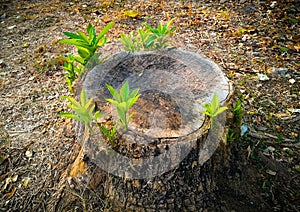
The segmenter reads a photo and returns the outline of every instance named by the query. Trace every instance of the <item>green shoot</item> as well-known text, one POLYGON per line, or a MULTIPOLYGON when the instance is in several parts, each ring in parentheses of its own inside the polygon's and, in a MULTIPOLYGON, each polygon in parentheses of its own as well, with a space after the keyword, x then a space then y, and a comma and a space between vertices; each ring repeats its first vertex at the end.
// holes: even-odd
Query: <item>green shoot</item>
POLYGON ((233 110, 234 118, 234 122, 238 124, 236 125, 241 125, 242 119, 242 114, 243 116, 242 111, 243 113, 242 109, 242 105, 240 100, 239 98, 234 109, 233 110))
POLYGON ((68 57, 62 57, 62 59, 66 61, 62 67, 68 72, 64 75, 66 76, 66 81, 71 92, 73 91, 72 85, 75 79, 81 76, 85 68, 90 70, 91 69, 103 60, 98 60, 102 52, 96 52, 98 48, 102 47, 107 41, 105 35, 108 31, 114 24, 114 22, 111 22, 102 29, 102 30, 97 37, 96 31, 93 25, 89 24, 87 27, 87 36, 83 32, 77 31, 77 34, 69 32, 63 32, 69 39, 63 39, 59 41, 60 43, 74 45, 78 51, 78 55, 69 54, 68 57))
POLYGON ((75 59, 80 64, 84 65, 88 62, 91 57, 93 57, 97 49, 101 47, 107 42, 107 38, 104 36, 115 23, 111 22, 105 26, 99 34, 97 37, 96 32, 96 31, 93 25, 92 24, 88 24, 87 29, 87 35, 80 31, 75 31, 78 33, 77 34, 69 32, 64 32, 65 37, 66 36, 70 38, 68 39, 63 39, 59 41, 60 43, 73 45, 77 48, 79 56, 76 56, 75 59))
POLYGON ((217 116, 224 112, 224 111, 228 109, 227 107, 220 107, 220 103, 219 102, 218 97, 215 92, 212 99, 211 104, 205 103, 202 105, 207 109, 201 112, 204 114, 205 114, 211 118, 211 124, 213 124, 213 122, 217 116))
POLYGON ((61 57, 61 59, 63 59, 65 61, 62 68, 67 71, 64 75, 65 75, 67 84, 68 84, 69 89, 72 93, 73 89, 72 85, 76 78, 77 80, 78 76, 80 76, 83 71, 83 66, 79 65, 75 66, 77 65, 74 64, 75 60, 74 56, 72 54, 68 54, 68 57, 61 57))
POLYGON ((170 28, 171 24, 173 23, 174 19, 173 19, 166 23, 167 24, 162 25, 162 23, 159 23, 157 28, 153 28, 149 25, 145 23, 145 27, 156 37, 156 41, 155 45, 156 49, 158 49, 166 46, 170 43, 165 38, 170 35, 175 31, 175 28, 170 28))
POLYGON ((93 99, 86 100, 86 94, 84 90, 82 90, 80 96, 80 102, 78 102, 73 98, 69 96, 63 96, 60 98, 66 99, 71 103, 67 106, 71 109, 76 113, 59 113, 58 116, 64 117, 71 118, 78 121, 83 122, 90 132, 93 132, 92 127, 91 125, 93 121, 95 121, 100 117, 103 115, 98 111, 94 112, 95 107, 94 103, 92 106, 93 99))
POLYGON ((119 92, 119 93, 111 86, 107 84, 106 85, 106 86, 110 92, 114 99, 109 99, 111 98, 105 99, 109 102, 115 106, 120 120, 119 120, 126 132, 128 129, 128 125, 130 120, 133 115, 133 113, 131 113, 127 118, 127 113, 129 109, 133 106, 138 99, 140 95, 139 93, 138 95, 139 89, 134 90, 130 93, 128 82, 126 81, 121 88, 119 92))
POLYGON ((146 22, 144 25, 146 29, 138 29, 136 37, 132 31, 129 35, 120 34, 120 38, 121 37, 120 41, 124 46, 125 51, 134 52, 142 50, 152 50, 159 49, 165 47, 169 44, 169 42, 166 38, 166 37, 171 35, 175 30, 175 28, 170 28, 171 24, 173 23, 174 19, 163 25, 159 23, 157 28, 153 28, 149 25, 146 22))
POLYGON ((103 126, 101 126, 101 130, 105 136, 109 139, 110 143, 113 145, 115 144, 114 140, 116 133, 116 129, 117 125, 115 124, 111 130, 110 128, 110 130, 103 126))
POLYGON ((139 51, 140 49, 139 45, 138 44, 135 40, 133 33, 132 31, 129 35, 126 35, 122 33, 121 32, 120 37, 121 37, 120 42, 123 44, 124 48, 125 51, 134 52, 139 51))

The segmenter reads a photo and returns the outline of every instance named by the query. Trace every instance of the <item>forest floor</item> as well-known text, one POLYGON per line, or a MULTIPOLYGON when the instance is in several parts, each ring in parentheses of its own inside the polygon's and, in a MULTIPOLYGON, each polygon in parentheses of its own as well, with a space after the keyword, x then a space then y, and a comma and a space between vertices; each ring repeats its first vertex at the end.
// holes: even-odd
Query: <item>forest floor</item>
MULTIPOLYGON (((64 37, 62 32, 79 30, 84 31, 88 23, 94 24, 98 32, 110 21, 115 21, 116 25, 107 34, 110 40, 102 50, 103 55, 110 55, 121 50, 118 40, 121 33, 128 33, 142 26, 143 21, 155 27, 159 21, 165 22, 173 18, 176 29, 173 45, 204 55, 213 60, 221 67, 240 93, 243 110, 243 123, 248 129, 244 136, 237 141, 232 141, 234 159, 238 167, 241 184, 220 192, 220 199, 215 203, 226 211, 252 211, 256 209, 267 211, 300 211, 300 65, 300 4, 299 0, 273 1, 266 0, 238 1, 184 1, 151 1, 93 0, 89 1, 27 0, 0 0, 0 34, 1 40, 0 65, 0 211, 54 211, 63 184, 68 184, 69 177, 65 177, 66 171, 75 158, 78 148, 73 127, 71 121, 56 115, 66 109, 66 102, 59 99, 64 95, 70 95, 65 82, 60 56, 75 50, 57 42, 64 37), (129 11, 138 11, 136 15, 129 11)), ((77 211, 98 211, 103 209, 105 202, 102 197, 87 188, 79 191, 71 187, 67 188, 74 198, 64 210, 77 211)))

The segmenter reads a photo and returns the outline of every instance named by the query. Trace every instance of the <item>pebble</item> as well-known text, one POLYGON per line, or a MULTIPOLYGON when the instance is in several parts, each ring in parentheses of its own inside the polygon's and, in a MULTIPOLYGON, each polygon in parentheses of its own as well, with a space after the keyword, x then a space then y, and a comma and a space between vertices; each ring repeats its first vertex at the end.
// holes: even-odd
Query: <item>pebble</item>
POLYGON ((276 76, 280 76, 284 78, 285 76, 288 72, 289 71, 288 68, 272 68, 272 74, 276 76))
POLYGON ((0 68, 4 68, 6 65, 3 60, 0 59, 0 68))
POLYGON ((268 81, 269 79, 269 77, 263 74, 257 73, 257 75, 260 81, 268 81))
POLYGON ((296 82, 295 79, 289 79, 289 81, 292 85, 293 84, 296 82))
POLYGON ((270 152, 274 152, 276 149, 274 147, 270 146, 267 148, 270 152))
POLYGON ((7 27, 7 29, 11 30, 12 29, 16 27, 16 25, 12 25, 12 26, 7 27))

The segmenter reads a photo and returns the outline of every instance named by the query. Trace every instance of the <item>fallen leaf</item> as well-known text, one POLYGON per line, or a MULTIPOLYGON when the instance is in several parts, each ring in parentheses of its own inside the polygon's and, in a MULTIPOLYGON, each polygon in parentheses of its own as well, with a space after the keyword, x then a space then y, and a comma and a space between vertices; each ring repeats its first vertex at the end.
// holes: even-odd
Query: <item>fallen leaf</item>
POLYGON ((271 174, 269 175, 275 176, 277 173, 274 171, 270 170, 266 170, 266 173, 271 174))
POLYGON ((107 14, 103 16, 101 17, 103 18, 101 18, 103 22, 107 23, 111 21, 112 20, 109 14, 108 16, 107 14))
POLYGON ((290 155, 294 155, 294 153, 290 148, 284 147, 283 150, 284 151, 288 153, 290 155))
POLYGON ((15 188, 17 187, 14 187, 11 192, 10 192, 5 195, 7 199, 8 198, 11 198, 15 193, 17 189, 15 188))
POLYGON ((293 84, 296 82, 295 79, 289 79, 289 81, 292 85, 293 84))
POLYGON ((22 185, 24 185, 22 186, 26 188, 28 185, 30 181, 30 178, 25 178, 25 180, 24 180, 22 185))
POLYGON ((278 46, 276 45, 271 47, 274 49, 278 48, 279 49, 283 52, 285 52, 289 51, 289 48, 282 46, 278 46))
POLYGON ((10 30, 16 27, 16 25, 11 26, 8 27, 6 27, 10 30))
POLYGON ((25 156, 29 158, 32 157, 33 154, 31 150, 27 150, 25 153, 25 156))
POLYGON ((137 12, 139 11, 133 10, 128 10, 130 11, 125 11, 124 14, 125 16, 133 18, 137 17, 139 13, 137 12))
POLYGON ((193 161, 192 163, 192 167, 193 169, 196 165, 197 167, 198 162, 197 164, 197 161, 193 161))
POLYGON ((141 187, 140 186, 140 184, 139 180, 133 180, 132 185, 137 188, 141 187))
POLYGON ((18 178, 18 175, 15 175, 11 178, 12 182, 16 182, 18 178))
POLYGON ((300 109, 298 108, 288 108, 287 110, 293 113, 300 113, 300 109))
POLYGON ((247 151, 248 153, 247 158, 249 159, 250 156, 252 152, 250 145, 247 147, 247 151))

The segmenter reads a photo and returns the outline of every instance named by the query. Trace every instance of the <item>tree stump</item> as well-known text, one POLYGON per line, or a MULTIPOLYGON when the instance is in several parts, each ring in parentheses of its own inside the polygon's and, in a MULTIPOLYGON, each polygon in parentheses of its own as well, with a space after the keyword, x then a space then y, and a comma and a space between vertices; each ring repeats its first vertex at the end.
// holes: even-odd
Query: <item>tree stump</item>
POLYGON ((91 134, 81 123, 77 124, 77 136, 82 146, 82 152, 84 160, 87 166, 96 165, 100 170, 90 178, 89 184, 98 186, 101 182, 104 186, 104 192, 110 211, 158 211, 175 210, 197 211, 209 208, 213 203, 216 186, 215 177, 220 169, 225 156, 220 150, 216 151, 222 140, 226 140, 226 112, 221 114, 211 127, 210 120, 200 112, 204 110, 203 103, 210 103, 214 93, 216 93, 222 105, 229 103, 232 90, 229 82, 219 67, 212 61, 198 54, 175 48, 161 50, 132 53, 124 52, 118 53, 89 72, 82 82, 82 87, 86 92, 88 98, 93 98, 98 109, 110 115, 102 119, 103 124, 118 119, 114 107, 107 103, 105 99, 112 97, 105 85, 106 83, 118 89, 128 80, 131 89, 140 88, 140 98, 130 111, 134 113, 127 132, 120 131, 113 147, 95 125, 95 133, 91 134))

